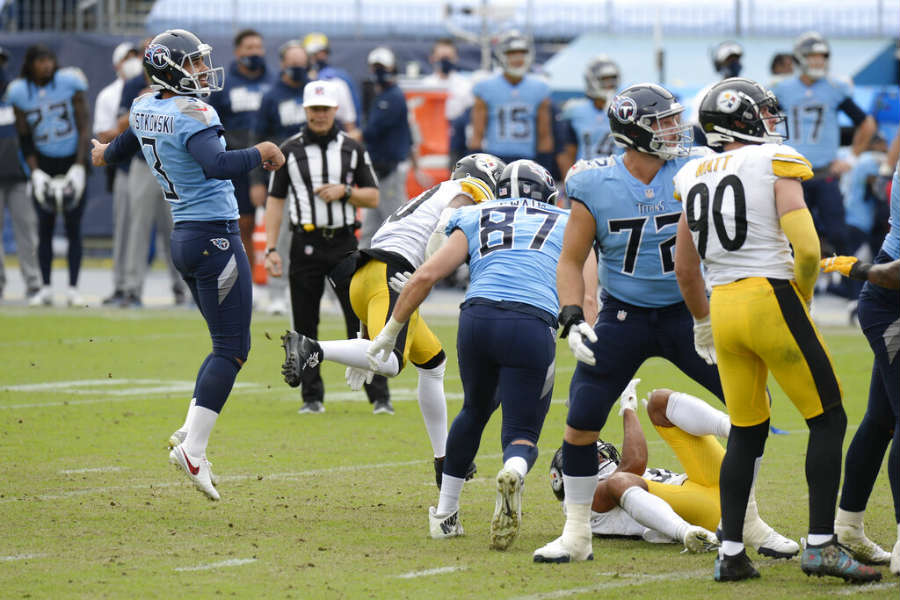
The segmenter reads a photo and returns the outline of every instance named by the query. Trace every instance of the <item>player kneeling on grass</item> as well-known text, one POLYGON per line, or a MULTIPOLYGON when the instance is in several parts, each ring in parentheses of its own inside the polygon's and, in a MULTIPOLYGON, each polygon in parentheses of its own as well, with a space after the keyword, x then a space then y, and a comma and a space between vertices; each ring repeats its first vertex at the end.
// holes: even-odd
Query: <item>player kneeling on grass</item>
POLYGON ((546 170, 532 161, 518 160, 506 166, 497 185, 498 200, 455 211, 446 228, 449 238, 444 246, 415 272, 396 301, 390 320, 372 342, 368 354, 374 369, 392 352, 407 322, 435 284, 468 259, 471 279, 460 314, 457 341, 458 360, 464 395, 463 406, 450 428, 438 507, 429 507, 429 532, 433 539, 463 535, 459 514, 459 500, 466 470, 478 451, 484 428, 498 406, 502 406, 501 440, 504 464, 497 476, 497 495, 490 536, 493 549, 506 549, 516 537, 521 523, 523 480, 538 456, 537 443, 550 402, 554 377, 556 319, 558 299, 555 287, 555 272, 569 211, 554 207, 557 193, 553 179, 546 170))
POLYGON ((221 122, 215 110, 199 98, 221 89, 224 70, 211 67, 211 47, 186 30, 175 29, 156 35, 145 51, 143 67, 154 91, 138 97, 131 106, 128 129, 107 145, 93 139, 92 162, 98 167, 128 159, 141 150, 171 205, 174 227, 172 235, 172 258, 207 323, 212 340, 212 351, 201 364, 185 425, 171 436, 169 462, 185 472, 196 488, 213 500, 220 499, 206 455, 208 438, 250 350, 251 286, 250 266, 239 234, 237 204, 231 178, 260 166, 267 170, 279 169, 285 158, 276 145, 266 141, 247 149, 226 151, 221 122))
MULTIPOLYGON (((368 336, 374 337, 382 330, 405 282, 446 239, 444 230, 451 216, 457 208, 495 199, 497 181, 505 165, 493 155, 479 153, 466 156, 457 163, 450 179, 428 189, 399 208, 373 235, 370 247, 352 255, 332 273, 332 279, 353 276, 349 283, 351 305, 368 336)), ((369 339, 318 341, 290 330, 282 338, 286 356, 282 371, 288 384, 294 386, 301 384, 301 373, 324 359, 347 365, 346 378, 351 388, 358 391, 374 374, 395 377, 410 360, 418 372, 418 401, 433 448, 436 483, 441 488, 447 436, 447 414, 443 383, 446 359, 441 343, 415 309, 397 336, 393 352, 371 366, 366 353, 371 343, 369 339)), ((273 267, 278 255, 270 255, 266 266, 273 267)), ((475 474, 474 464, 468 468, 467 479, 475 474)), ((386 411, 392 414, 393 410, 388 403, 386 411)))
MULTIPOLYGON (((637 415, 636 386, 640 379, 635 379, 628 385, 620 398, 620 414, 623 418, 624 434, 621 455, 611 443, 599 442, 600 466, 591 508, 591 528, 594 536, 640 536, 653 543, 679 541, 691 552, 708 551, 719 544, 714 533, 720 520, 719 475, 724 449, 714 436, 727 438, 730 431, 729 417, 696 397, 666 389, 654 390, 644 402, 651 421, 662 438, 674 452, 686 473, 677 473, 661 468, 648 468, 648 446, 637 415)), ((761 554, 776 558, 790 558, 800 551, 797 543, 777 533, 759 517, 752 493, 744 525, 744 540, 761 554)), ((562 452, 560 448, 551 462, 550 474, 551 488, 561 502, 565 497, 562 476, 562 452)))

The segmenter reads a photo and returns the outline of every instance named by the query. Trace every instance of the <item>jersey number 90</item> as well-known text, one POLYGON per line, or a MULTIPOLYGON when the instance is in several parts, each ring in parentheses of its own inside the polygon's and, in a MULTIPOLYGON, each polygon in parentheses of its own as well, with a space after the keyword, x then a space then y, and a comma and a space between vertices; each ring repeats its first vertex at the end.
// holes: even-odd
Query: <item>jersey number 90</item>
POLYGON ((710 189, 704 182, 696 183, 687 194, 685 207, 686 219, 690 230, 697 233, 697 250, 702 259, 706 255, 709 233, 709 217, 711 212, 714 231, 722 248, 727 251, 734 251, 740 249, 746 241, 747 235, 746 202, 744 188, 739 178, 732 174, 723 178, 716 187, 710 207, 710 189), (733 236, 729 234, 722 211, 726 191, 731 188, 733 196, 733 236))

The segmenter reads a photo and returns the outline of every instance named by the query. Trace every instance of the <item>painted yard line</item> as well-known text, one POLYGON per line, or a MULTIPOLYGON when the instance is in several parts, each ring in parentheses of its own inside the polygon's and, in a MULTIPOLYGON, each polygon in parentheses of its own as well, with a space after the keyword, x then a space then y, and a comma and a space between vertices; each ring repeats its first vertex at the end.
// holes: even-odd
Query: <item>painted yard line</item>
POLYGON ((559 590, 515 597, 514 600, 544 600, 594 592, 623 587, 637 586, 660 581, 671 582, 675 580, 694 579, 706 577, 712 581, 712 569, 699 571, 674 572, 651 575, 641 575, 635 576, 619 574, 619 579, 587 586, 559 590))
POLYGON ((66 469, 58 471, 59 474, 75 474, 94 473, 117 472, 127 469, 126 467, 112 466, 106 467, 85 468, 73 469, 66 469))
POLYGON ((244 559, 230 559, 214 563, 205 564, 192 567, 178 567, 173 570, 180 572, 208 570, 227 567, 239 566, 255 562, 258 560, 254 558, 248 558, 244 559))
POLYGON ((900 587, 900 585, 896 582, 883 582, 881 583, 876 583, 860 585, 855 585, 835 591, 829 593, 832 595, 839 595, 843 596, 850 595, 855 595, 859 593, 877 592, 880 591, 900 587))
MULTIPOLYGON (((74 394, 97 394, 95 393, 118 395, 126 395, 131 394, 133 390, 115 390, 103 391, 71 389, 72 388, 100 386, 100 387, 113 386, 124 386, 147 385, 167 387, 175 386, 180 387, 188 386, 192 389, 196 382, 185 380, 137 379, 94 379, 90 380, 74 380, 0 386, 0 392, 35 392, 62 391, 74 394)), ((234 387, 241 388, 248 388, 263 387, 264 384, 248 382, 237 382, 234 387)), ((154 388, 140 388, 143 392, 154 388)))
POLYGON ((395 576, 396 578, 409 579, 439 574, 449 573, 464 570, 466 567, 453 566, 448 567, 444 567, 429 569, 421 571, 414 571, 395 576))
POLYGON ((0 556, 0 562, 14 561, 21 560, 25 560, 35 558, 45 557, 47 554, 39 553, 31 553, 27 554, 23 554, 4 556, 0 556))

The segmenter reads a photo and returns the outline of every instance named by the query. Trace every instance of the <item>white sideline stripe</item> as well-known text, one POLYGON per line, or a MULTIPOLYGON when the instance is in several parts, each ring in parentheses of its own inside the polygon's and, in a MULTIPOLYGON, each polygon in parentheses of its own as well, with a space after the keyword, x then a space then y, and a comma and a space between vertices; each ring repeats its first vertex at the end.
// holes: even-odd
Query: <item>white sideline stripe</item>
POLYGON ((5 556, 0 556, 0 562, 14 561, 19 560, 25 560, 34 558, 38 558, 46 556, 46 554, 40 553, 30 553, 28 554, 11 555, 5 556))
POLYGON ((106 467, 85 468, 73 469, 66 469, 58 471, 59 474, 76 474, 91 473, 114 472, 122 471, 126 469, 125 467, 111 466, 106 467))
POLYGON ((634 576, 626 574, 618 574, 619 580, 606 582, 588 586, 558 590, 516 597, 512 600, 542 600, 567 597, 568 596, 624 587, 636 586, 661 581, 670 582, 674 580, 693 579, 705 577, 712 581, 712 569, 702 571, 674 572, 651 575, 642 575, 634 576))
POLYGON ((432 575, 448 573, 462 570, 466 567, 453 566, 448 567, 435 568, 419 571, 415 571, 397 575, 394 577, 405 579, 409 579, 432 575))
POLYGON ((875 592, 898 587, 898 583, 894 582, 884 582, 882 583, 876 583, 857 585, 831 592, 832 595, 855 595, 859 593, 875 592))
POLYGON ((258 561, 254 558, 247 558, 245 559, 230 559, 214 563, 205 564, 192 567, 178 567, 173 570, 180 572, 189 571, 196 571, 209 570, 218 568, 240 566, 258 561))
MULTIPOLYGON (((179 388, 188 387, 192 389, 196 382, 184 380, 135 379, 95 379, 91 380, 76 380, 0 386, 0 392, 40 392, 62 390, 75 394, 92 394, 99 393, 117 395, 132 395, 144 393, 160 393, 155 390, 169 391, 167 388, 179 388), (127 386, 143 385, 151 387, 123 390, 112 390, 100 392, 88 390, 67 389, 76 387, 107 386, 127 386)), ((233 387, 242 388, 261 388, 263 384, 247 382, 239 382, 233 387)))

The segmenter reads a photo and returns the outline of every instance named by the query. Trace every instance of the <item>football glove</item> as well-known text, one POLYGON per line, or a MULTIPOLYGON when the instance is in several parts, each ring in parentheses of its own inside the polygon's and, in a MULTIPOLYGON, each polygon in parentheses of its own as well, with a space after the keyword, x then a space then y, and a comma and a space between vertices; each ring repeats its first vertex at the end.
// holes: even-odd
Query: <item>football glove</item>
POLYGON ((626 409, 630 409, 637 413, 637 401, 636 386, 641 380, 639 377, 631 380, 622 393, 619 399, 620 405, 619 416, 623 416, 626 409))
POLYGON ((700 319, 694 319, 694 342, 695 350, 700 357, 703 358, 706 363, 710 365, 716 364, 717 361, 713 338, 710 315, 700 319))
POLYGON ((68 185, 71 185, 71 190, 76 200, 81 198, 85 189, 86 181, 86 174, 84 166, 76 163, 69 168, 65 176, 66 181, 68 185))
POLYGON ((846 277, 863 281, 868 280, 868 275, 871 265, 859 262, 858 258, 853 256, 834 256, 820 260, 820 265, 824 273, 837 272, 846 277))
POLYGON ((366 353, 370 368, 374 371, 381 372, 381 367, 383 363, 387 361, 389 355, 396 343, 396 340, 405 323, 401 323, 391 317, 385 326, 372 342, 366 353))
POLYGON ((591 343, 597 342, 598 339, 596 334, 591 327, 586 322, 582 321, 570 327, 567 338, 568 344, 570 348, 577 360, 592 366, 596 364, 596 359, 592 351, 584 341, 585 337, 591 343))
POLYGON ((397 293, 400 294, 407 283, 413 274, 407 271, 405 272, 397 272, 389 279, 388 284, 391 289, 397 293))
POLYGON ((40 169, 36 168, 32 171, 30 180, 34 199, 43 207, 48 210, 53 210, 52 199, 47 197, 48 188, 52 179, 47 173, 40 169))
POLYGON ((358 391, 362 389, 365 384, 371 383, 374 375, 373 371, 363 369, 355 367, 347 367, 345 374, 345 379, 351 390, 358 391))

